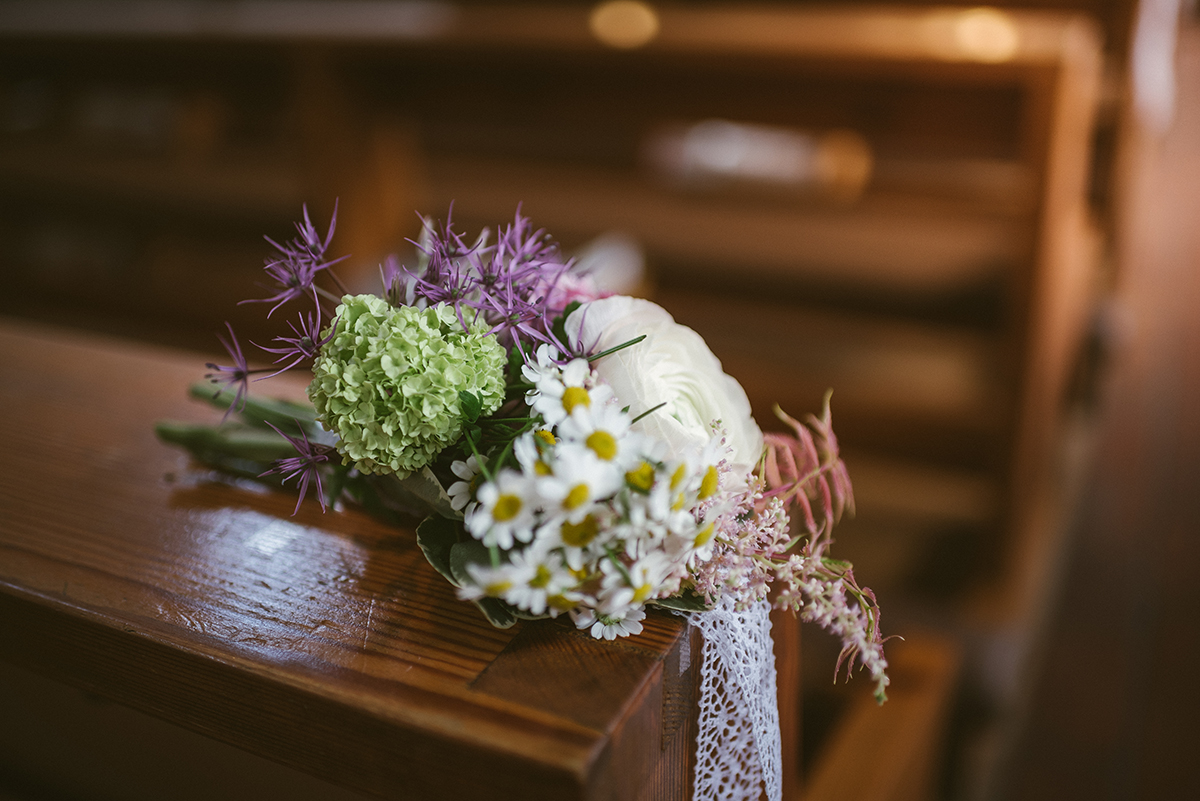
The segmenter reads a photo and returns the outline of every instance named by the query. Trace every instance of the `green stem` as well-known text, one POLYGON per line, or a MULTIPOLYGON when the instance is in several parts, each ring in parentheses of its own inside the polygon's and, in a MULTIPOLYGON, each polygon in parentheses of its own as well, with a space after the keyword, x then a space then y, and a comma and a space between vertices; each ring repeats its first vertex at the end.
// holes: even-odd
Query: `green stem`
POLYGON ((326 274, 333 282, 339 291, 344 295, 349 294, 349 292, 344 284, 332 269, 326 269, 326 274))
POLYGON ((472 437, 468 434, 465 438, 470 449, 475 457, 479 466, 480 470, 489 482, 494 480, 494 477, 484 458, 478 449, 472 437))
POLYGON ((638 343, 645 339, 647 335, 640 335, 640 336, 594 355, 588 357, 588 361, 592 362, 638 343))
POLYGON ((611 546, 605 546, 606 556, 609 558, 630 587, 634 586, 633 580, 626 567, 620 560, 618 556, 612 550, 611 546))
POLYGON ((314 285, 314 287, 317 293, 326 299, 336 304, 340 304, 342 299, 322 287, 314 285))
POLYGON ((645 411, 632 419, 631 424, 637 423, 642 419, 665 406, 667 402, 663 402, 645 411))

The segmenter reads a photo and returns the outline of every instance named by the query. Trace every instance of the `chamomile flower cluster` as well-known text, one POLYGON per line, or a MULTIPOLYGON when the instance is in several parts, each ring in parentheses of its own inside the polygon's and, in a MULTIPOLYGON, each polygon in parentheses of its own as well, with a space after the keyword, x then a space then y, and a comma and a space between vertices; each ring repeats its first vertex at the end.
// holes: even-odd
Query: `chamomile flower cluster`
MULTIPOLYGON (((512 443, 516 467, 503 467, 477 486, 465 523, 468 533, 497 554, 492 563, 467 566, 473 582, 459 590, 463 598, 496 597, 518 610, 535 616, 569 613, 576 625, 598 638, 611 639, 641 632, 645 603, 677 594, 693 566, 711 556, 716 522, 723 511, 720 488, 721 440, 715 435, 707 447, 671 454, 662 444, 632 430, 632 413, 619 407, 607 386, 597 382, 584 358, 559 365, 556 351, 543 345, 535 362, 525 368, 525 376, 533 386, 525 400, 546 426, 523 434, 512 443)), ((466 462, 458 462, 455 473, 465 477, 474 471, 466 462)), ((463 480, 458 498, 469 492, 470 480, 463 480)))

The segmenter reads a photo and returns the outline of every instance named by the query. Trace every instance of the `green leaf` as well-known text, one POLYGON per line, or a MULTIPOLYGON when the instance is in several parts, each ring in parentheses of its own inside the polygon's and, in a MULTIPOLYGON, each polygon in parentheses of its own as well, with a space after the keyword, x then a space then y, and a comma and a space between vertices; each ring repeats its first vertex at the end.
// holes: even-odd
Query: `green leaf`
POLYGON ((476 564, 486 566, 491 566, 490 554, 486 546, 474 539, 454 543, 449 550, 449 566, 452 578, 457 586, 463 586, 475 584, 467 570, 467 564, 476 564))
MULTIPOLYGON (((491 562, 488 548, 478 541, 472 539, 455 543, 449 549, 449 567, 454 581, 459 587, 474 583, 467 570, 467 564, 478 564, 490 566, 491 562)), ((473 602, 492 624, 499 628, 510 628, 517 620, 512 608, 498 598, 482 598, 473 602)))
POLYGON ((689 588, 674 596, 653 601, 652 603, 662 608, 680 611, 705 611, 709 609, 702 596, 689 588))
POLYGON ((645 340, 647 335, 644 334, 588 357, 588 361, 592 362, 637 344, 645 340))
POLYGON ((503 629, 513 626, 516 622, 516 618, 513 613, 511 607, 496 598, 482 598, 474 602, 493 626, 503 629))
POLYGON ((564 309, 561 315, 557 317, 552 321, 551 330, 553 334, 563 346, 567 344, 567 335, 565 331, 565 322, 568 317, 582 305, 580 301, 576 300, 568 304, 564 309))
POLYGON ((374 475, 367 477, 368 482, 376 492, 384 504, 394 509, 422 516, 433 514, 453 520, 462 520, 462 513, 453 509, 451 500, 440 482, 428 466, 420 471, 402 479, 397 478, 393 475, 374 475))
POLYGON ((482 398, 477 394, 464 390, 460 390, 458 394, 463 418, 469 423, 475 423, 478 419, 482 410, 482 398))
POLYGON ((510 350, 508 356, 508 375, 510 384, 519 383, 522 377, 522 369, 525 363, 520 349, 514 345, 510 350))
POLYGON ((459 586, 451 568, 451 549, 458 543, 459 525, 453 521, 439 516, 429 516, 416 529, 418 544, 430 564, 453 585, 459 586))
POLYGON ((549 613, 535 614, 527 610, 512 606, 508 604, 504 604, 509 613, 517 619, 528 620, 535 620, 548 619, 552 616, 549 613))

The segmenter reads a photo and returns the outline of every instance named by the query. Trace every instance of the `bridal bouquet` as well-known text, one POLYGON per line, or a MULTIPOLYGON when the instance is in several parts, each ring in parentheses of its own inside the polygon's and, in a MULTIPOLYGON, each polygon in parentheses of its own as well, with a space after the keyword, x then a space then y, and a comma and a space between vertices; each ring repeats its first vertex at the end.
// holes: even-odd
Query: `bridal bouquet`
MULTIPOLYGON (((832 525, 854 501, 826 405, 821 416, 801 422, 775 409, 790 433, 761 433, 741 385, 727 375, 700 336, 648 300, 601 295, 547 236, 518 214, 512 224, 469 241, 450 225, 424 224, 415 266, 383 265, 381 294, 352 294, 339 285, 327 254, 335 224, 322 238, 306 212, 295 239, 276 248, 265 270, 275 283, 268 317, 291 305, 301 305, 285 332, 259 348, 276 360, 273 369, 251 369, 231 328, 224 342, 232 363, 210 366, 216 401, 241 419, 215 428, 163 423, 158 433, 224 469, 296 479, 302 497, 313 489, 322 505, 350 500, 379 511, 400 510, 423 515, 417 538, 430 563, 495 625, 563 615, 598 639, 637 635, 648 605, 695 613, 723 604, 739 611, 769 602, 817 623, 841 639, 847 672, 855 659, 872 675, 880 702, 888 683, 876 602, 870 590, 856 585, 850 564, 829 557, 832 525), (249 380, 297 369, 310 371, 309 406, 248 398, 249 380)), ((213 397, 212 384, 196 393, 213 397)))

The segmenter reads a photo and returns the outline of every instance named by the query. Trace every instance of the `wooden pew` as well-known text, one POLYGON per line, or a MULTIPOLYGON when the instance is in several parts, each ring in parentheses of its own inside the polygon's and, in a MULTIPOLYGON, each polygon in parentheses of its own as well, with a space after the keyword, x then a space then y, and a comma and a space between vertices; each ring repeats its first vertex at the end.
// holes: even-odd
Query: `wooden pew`
POLYGON ((416 231, 407 207, 439 215, 454 201, 456 218, 467 229, 508 219, 517 205, 571 247, 614 227, 636 236, 646 249, 653 296, 701 334, 750 391, 758 419, 769 426, 776 400, 794 414, 817 409, 827 387, 852 474, 863 465, 858 517, 838 536, 841 552, 880 571, 860 573, 904 619, 936 622, 974 645, 967 668, 1004 705, 1017 696, 1044 602, 1053 593, 1066 484, 1055 466, 1067 428, 1060 410, 1089 312, 1099 239, 1085 188, 1101 66, 1097 27, 1083 16, 1046 12, 906 7, 658 6, 653 34, 634 48, 606 45, 586 7, 463 6, 447 16, 396 16, 364 23, 316 5, 309 20, 171 24, 113 14, 73 28, 26 3, 25 28, 0 20, 9 87, 55 86, 61 110, 96 103, 94 86, 116 88, 117 102, 152 111, 164 102, 142 79, 151 64, 172 113, 150 141, 110 131, 82 148, 65 111, 32 130, 7 134, 0 148, 0 229, 13 237, 21 302, 6 301, 10 312, 76 320, 161 337, 169 325, 214 331, 226 315, 253 337, 268 338, 253 307, 239 307, 262 254, 261 232, 284 237, 300 203, 308 199, 323 220, 341 194, 342 249, 354 252, 364 281, 374 273, 379 255, 416 231), (682 170, 661 155, 717 122, 807 161, 805 178, 787 181, 708 167, 682 170), (988 643, 1018 643, 1004 670, 994 670, 988 643))
MULTIPOLYGON (((563 622, 541 621, 495 630, 424 562, 410 529, 389 527, 354 510, 324 514, 310 501, 294 515, 290 495, 211 473, 152 435, 157 418, 211 420, 212 412, 184 395, 202 357, 0 318, 0 442, 0 642, 1 710, 0 790, 150 798, 220 791, 226 797, 516 798, 683 799, 690 797, 700 640, 675 615, 652 613, 640 637, 600 643, 563 622), (229 749, 176 727, 231 745, 229 749)), ((858 772, 858 781, 887 788, 899 780, 928 787, 936 774, 938 744, 957 675, 959 653, 954 643, 918 636, 894 650, 893 702, 881 712, 867 694, 840 720, 826 745, 808 798, 822 798, 843 781, 844 764, 854 753, 885 755, 858 772)), ((799 798, 799 630, 777 615, 776 635, 785 754, 785 798, 799 798)))
POLYGON ((651 614, 641 638, 601 643, 563 621, 496 630, 427 565, 410 529, 394 528, 352 510, 325 515, 311 502, 294 515, 288 495, 231 483, 193 467, 185 454, 157 441, 152 428, 157 418, 209 419, 209 411, 186 399, 186 388, 201 366, 201 357, 71 335, 5 320, 0 328, 0 415, 4 453, 0 468, 0 658, 353 790, 387 798, 684 798, 690 783, 699 642, 677 615, 651 614))

